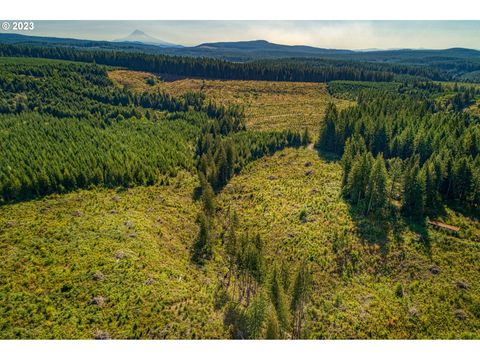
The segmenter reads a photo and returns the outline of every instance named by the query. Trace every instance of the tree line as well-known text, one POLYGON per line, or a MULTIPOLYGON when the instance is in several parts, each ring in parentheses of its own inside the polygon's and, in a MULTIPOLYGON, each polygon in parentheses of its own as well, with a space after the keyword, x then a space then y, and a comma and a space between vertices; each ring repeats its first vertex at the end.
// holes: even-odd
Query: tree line
POLYGON ((349 78, 339 78, 335 80, 376 81, 374 82, 388 81, 393 81, 400 76, 407 75, 413 77, 441 81, 451 80, 452 76, 447 72, 442 69, 435 68, 427 65, 415 65, 373 61, 362 61, 361 59, 353 60, 322 58, 287 58, 289 59, 259 60, 255 62, 264 65, 274 64, 296 66, 306 66, 319 69, 333 67, 343 69, 347 71, 352 70, 349 78), (375 73, 375 80, 371 77, 375 73))
POLYGON ((170 112, 185 112, 190 110, 204 112, 211 118, 242 117, 242 109, 237 106, 225 107, 206 100, 205 95, 201 93, 189 92, 178 98, 162 91, 138 93, 114 86, 109 78, 105 67, 91 64, 58 63, 53 62, 46 64, 24 64, 8 63, 3 65, 3 70, 0 74, 0 113, 20 113, 24 111, 33 111, 61 118, 71 117, 85 119, 96 119, 102 122, 107 122, 111 120, 145 116, 152 118, 152 113, 148 109, 170 112))
MULTIPOLYGON (((220 283, 216 294, 218 305, 224 308, 225 314, 225 325, 229 330, 231 337, 237 339, 295 339, 302 338, 308 335, 303 325, 306 307, 308 306, 313 284, 310 267, 306 261, 301 262, 293 275, 285 264, 267 260, 264 241, 258 233, 240 232, 239 227, 239 218, 234 210, 228 214, 227 229, 222 233, 221 237, 228 270, 220 283)), ((213 233, 216 211, 215 196, 212 188, 208 182, 202 182, 203 189, 201 199, 202 209, 197 219, 199 226, 199 231, 193 251, 193 260, 202 264, 213 256, 215 242, 213 233)))
POLYGON ((334 105, 330 105, 321 126, 317 148, 342 155, 343 177, 342 183, 345 195, 362 208, 366 214, 373 212, 384 213, 391 201, 396 200, 401 202, 403 211, 406 215, 420 217, 434 211, 446 202, 453 202, 477 210, 480 203, 480 125, 476 119, 462 112, 438 111, 433 101, 396 93, 384 92, 382 96, 365 94, 360 98, 357 106, 338 112, 334 105))
POLYGON ((99 65, 50 62, 41 60, 38 64, 34 61, 26 63, 6 62, 0 74, 0 130, 0 197, 1 201, 23 200, 56 192, 63 192, 97 185, 112 186, 129 186, 155 183, 166 177, 173 175, 180 169, 194 170, 194 153, 191 149, 205 124, 214 123, 218 133, 228 133, 234 130, 244 130, 243 111, 239 106, 221 106, 206 100, 204 94, 190 92, 178 98, 159 92, 137 94, 114 86, 107 76, 105 68, 99 65))
POLYGON ((219 79, 246 80, 291 81, 314 82, 325 82, 335 80, 380 81, 392 81, 393 73, 380 69, 374 68, 371 64, 357 62, 335 61, 331 60, 313 65, 301 62, 279 62, 281 61, 236 63, 217 59, 148 54, 139 52, 132 52, 109 50, 81 50, 63 47, 46 47, 26 45, 18 45, 0 44, 0 56, 19 56, 69 60, 94 63, 162 74, 172 74, 183 76, 219 79))
POLYGON ((260 235, 240 231, 238 217, 235 211, 228 213, 228 227, 223 239, 225 253, 227 257, 228 270, 223 279, 220 290, 226 298, 225 311, 226 324, 229 328, 233 338, 242 339, 295 339, 302 338, 308 335, 303 326, 305 311, 311 295, 313 283, 310 268, 307 261, 301 261, 292 275, 286 263, 273 260, 267 261, 265 254, 265 246, 260 235))

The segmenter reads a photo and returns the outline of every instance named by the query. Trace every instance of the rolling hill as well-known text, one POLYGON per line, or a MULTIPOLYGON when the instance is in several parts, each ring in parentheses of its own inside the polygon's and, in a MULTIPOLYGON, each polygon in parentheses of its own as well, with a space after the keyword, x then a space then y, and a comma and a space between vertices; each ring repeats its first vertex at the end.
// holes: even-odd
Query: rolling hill
POLYGON ((143 51, 149 53, 160 53, 185 56, 206 56, 236 61, 240 60, 244 61, 257 59, 272 58, 330 58, 354 61, 383 62, 399 62, 405 64, 427 64, 431 62, 450 61, 454 59, 472 60, 476 62, 480 61, 480 51, 472 49, 460 48, 455 48, 435 50, 429 49, 403 49, 387 50, 357 51, 341 49, 331 49, 300 45, 289 45, 277 44, 262 40, 202 43, 196 46, 183 46, 166 42, 155 38, 139 30, 135 30, 129 36, 113 41, 97 41, 93 40, 23 35, 11 33, 0 33, 0 43, 13 44, 24 44, 48 46, 63 46, 143 51))

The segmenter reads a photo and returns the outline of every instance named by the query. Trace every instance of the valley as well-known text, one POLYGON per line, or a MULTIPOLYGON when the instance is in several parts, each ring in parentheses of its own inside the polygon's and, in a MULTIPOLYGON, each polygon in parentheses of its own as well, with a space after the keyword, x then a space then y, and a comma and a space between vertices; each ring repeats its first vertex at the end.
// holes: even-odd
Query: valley
POLYGON ((5 56, 0 58, 0 263, 0 339, 476 339, 480 337, 480 287, 479 158, 480 134, 476 106, 480 100, 478 87, 465 84, 434 82, 421 78, 393 81, 358 81, 337 79, 327 82, 213 79, 182 75, 165 81, 156 73, 117 65, 5 56), (460 228, 452 233, 428 225, 430 219, 460 228))
POLYGON ((189 92, 200 92, 206 95, 208 99, 223 104, 235 104, 245 108, 245 116, 247 127, 252 130, 264 131, 275 130, 291 130, 302 131, 307 127, 314 135, 328 104, 333 102, 341 109, 353 104, 353 101, 338 99, 330 95, 327 90, 326 84, 320 83, 308 83, 261 81, 229 81, 194 79, 187 79, 172 81, 158 81, 152 85, 147 85, 147 79, 153 79, 157 77, 151 73, 122 70, 114 70, 109 72, 109 77, 120 85, 138 91, 165 91, 174 95, 179 96, 189 92))
POLYGON ((305 324, 309 337, 326 339, 363 338, 393 339, 412 338, 450 338, 454 337, 477 338, 479 334, 470 330, 478 327, 478 271, 480 224, 451 210, 441 219, 446 222, 460 224, 463 230, 461 236, 453 236, 430 227, 423 229, 404 221, 394 222, 365 218, 341 198, 341 169, 337 164, 308 149, 289 149, 253 163, 229 184, 219 196, 219 205, 224 219, 227 211, 235 210, 239 216, 239 230, 252 233, 259 232, 264 239, 268 263, 284 264, 286 269, 295 269, 302 260, 307 259, 312 264, 313 284, 312 299, 307 311, 305 324), (424 238, 429 238, 429 245, 425 245, 424 238), (468 283, 468 289, 462 287, 468 283))

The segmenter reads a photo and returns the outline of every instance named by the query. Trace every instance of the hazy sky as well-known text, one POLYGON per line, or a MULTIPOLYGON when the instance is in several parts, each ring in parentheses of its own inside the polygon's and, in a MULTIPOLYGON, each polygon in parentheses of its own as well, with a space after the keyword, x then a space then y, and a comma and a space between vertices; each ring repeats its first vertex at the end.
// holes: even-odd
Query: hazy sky
POLYGON ((480 21, 35 21, 35 31, 28 32, 32 35, 37 35, 100 40, 112 40, 125 37, 137 28, 152 36, 164 41, 185 45, 195 45, 205 42, 250 40, 261 39, 283 44, 298 44, 329 48, 354 49, 387 48, 429 48, 433 49, 455 47, 463 47, 480 49, 480 21))

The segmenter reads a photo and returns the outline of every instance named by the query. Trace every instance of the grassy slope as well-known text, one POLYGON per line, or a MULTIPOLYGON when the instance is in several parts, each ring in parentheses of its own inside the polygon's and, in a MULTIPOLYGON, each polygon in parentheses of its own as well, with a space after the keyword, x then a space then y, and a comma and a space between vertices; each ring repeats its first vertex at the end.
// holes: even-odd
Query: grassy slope
MULTIPOLYGON (((199 205, 191 201, 195 180, 185 173, 175 184, 158 187, 138 187, 126 192, 107 190, 92 190, 0 207, 0 338, 90 338, 103 331, 115 338, 214 338, 227 336, 222 324, 222 312, 215 310, 215 291, 219 276, 224 273, 221 252, 203 270, 191 265, 189 250, 197 232, 195 220, 199 205), (90 304, 94 297, 104 297, 104 306, 90 304), (94 279, 97 272, 103 273, 104 280, 94 279)), ((307 149, 287 149, 271 157, 253 162, 219 194, 220 220, 230 206, 236 208, 243 228, 262 234, 266 240, 268 257, 286 261, 292 270, 301 258, 307 258, 313 262, 315 287, 306 325, 312 337, 337 338, 480 337, 480 248, 480 225, 449 210, 443 221, 463 227, 459 239, 430 229, 422 235, 423 228, 400 221, 398 225, 374 222, 359 215, 339 196, 341 171, 338 163, 322 160, 314 151, 307 149), (336 253, 333 248, 336 238, 348 239, 336 253), (403 284, 403 297, 396 295, 398 284, 403 284), (305 223, 299 218, 302 209, 307 214, 305 223), (432 265, 440 270, 439 274, 432 274, 432 265), (468 289, 459 289, 459 282, 465 283, 468 289), (347 258, 345 267, 338 265, 347 258)), ((316 129, 319 118, 309 116, 315 107, 322 108, 332 99, 321 84, 183 80, 149 86, 144 82, 151 74, 112 72, 120 76, 117 81, 138 90, 161 88, 177 93, 201 88, 216 100, 247 103, 247 117, 250 128, 262 130, 267 129, 303 128, 304 124, 316 129), (302 115, 287 115, 300 111, 302 115)), ((345 107, 349 102, 337 102, 345 107)))
MULTIPOLYGON (((2 338, 92 338, 100 330, 115 338, 211 338, 227 336, 222 327, 222 315, 214 306, 215 288, 222 270, 222 260, 219 256, 203 270, 191 265, 189 251, 197 230, 194 220, 198 209, 191 199, 195 180, 186 173, 171 185, 158 187, 139 187, 128 191, 100 190, 85 191, 2 207, 0 213, 1 270, 0 275, 0 333, 2 338), (91 305, 92 298, 105 297, 104 306, 91 305), (97 272, 104 274, 104 280, 94 280, 97 272)), ((313 337, 337 338, 480 337, 479 224, 451 212, 443 220, 462 227, 460 239, 429 229, 430 247, 426 246, 406 224, 402 223, 395 229, 358 216, 339 195, 340 169, 337 163, 321 160, 314 151, 306 149, 287 149, 271 157, 255 161, 228 185, 219 197, 220 219, 230 206, 237 209, 242 227, 253 232, 259 231, 265 237, 268 257, 286 261, 292 270, 301 258, 307 258, 313 262, 315 287, 306 325, 313 337), (332 244, 336 234, 347 234, 348 245, 359 259, 351 275, 339 272, 332 244), (397 283, 403 284, 404 297, 396 296, 397 283), (306 221, 302 222, 299 216, 301 209, 306 209, 306 221), (436 265, 441 272, 435 276, 429 269, 436 265), (467 289, 457 288, 460 281, 468 285, 467 289), (457 319, 463 314, 467 315, 465 320, 457 319)))
POLYGON ((190 249, 198 230, 195 221, 198 208, 191 198, 195 180, 190 175, 182 174, 170 186, 140 187, 128 191, 100 190, 84 191, 1 207, 0 216, 0 338, 92 338, 99 332, 107 332, 112 338, 214 338, 224 336, 221 315, 216 313, 212 304, 216 274, 214 268, 197 269, 190 261, 190 249), (104 306, 90 304, 95 297, 104 297, 104 306), (94 279, 97 271, 104 275, 104 280, 94 279))
POLYGON ((421 338, 480 337, 480 266, 480 225, 450 211, 443 220, 463 227, 460 239, 429 229, 424 237, 430 237, 430 246, 420 239, 422 229, 413 227, 401 220, 397 226, 362 218, 340 196, 341 170, 338 163, 322 160, 314 151, 306 149, 287 149, 271 157, 259 160, 244 169, 241 175, 233 179, 220 196, 220 203, 224 211, 229 207, 236 208, 243 229, 252 232, 260 232, 266 240, 267 251, 271 259, 288 262, 292 270, 303 257, 311 260, 314 265, 314 295, 308 313, 307 327, 314 338, 421 338), (337 263, 342 258, 333 251, 336 236, 348 239, 345 248, 351 249, 348 258, 357 257, 356 264, 340 272, 337 263), (301 221, 299 214, 303 208, 307 211, 306 221, 301 221), (403 297, 396 295, 398 284, 403 285, 403 297), (431 270, 434 265, 440 269, 440 274, 434 275, 431 270), (460 282, 467 284, 468 289, 460 289, 460 282))
POLYGON ((152 86, 147 85, 146 79, 153 77, 150 73, 122 70, 109 71, 109 76, 119 84, 143 91, 158 89, 165 90, 177 95, 190 91, 203 91, 207 97, 219 102, 239 104, 245 106, 246 119, 248 128, 252 130, 284 130, 288 129, 303 130, 306 126, 316 133, 319 121, 323 118, 323 113, 329 102, 334 102, 340 109, 350 105, 352 101, 336 99, 328 94, 326 84, 316 83, 284 82, 256 81, 232 81, 210 80, 186 79, 169 82, 160 82, 152 86))

